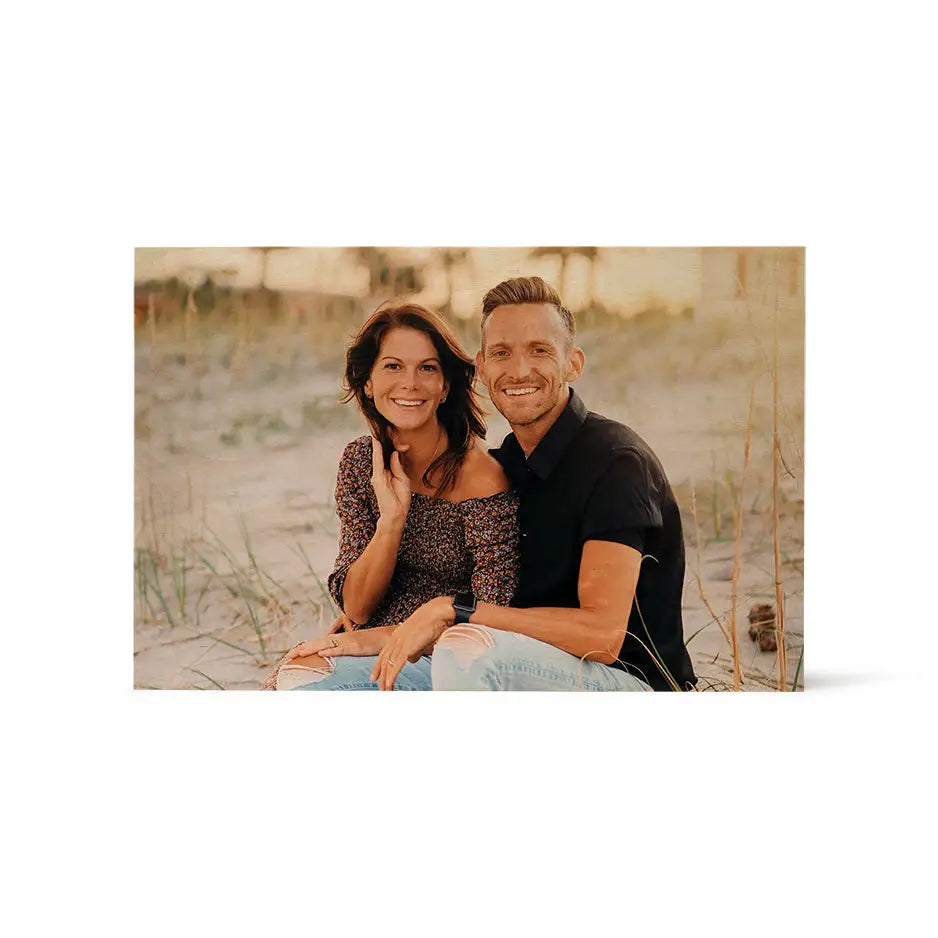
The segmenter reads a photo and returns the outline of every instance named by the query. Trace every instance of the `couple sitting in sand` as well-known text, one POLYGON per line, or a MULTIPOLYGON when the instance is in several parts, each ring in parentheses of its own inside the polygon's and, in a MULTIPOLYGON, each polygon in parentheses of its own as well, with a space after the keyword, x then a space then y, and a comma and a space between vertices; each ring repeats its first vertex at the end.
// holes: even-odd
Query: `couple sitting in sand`
POLYGON ((630 428, 589 411, 569 386, 583 371, 584 353, 575 346, 574 318, 552 286, 537 277, 506 280, 485 294, 482 310, 482 347, 473 364, 441 317, 413 303, 378 310, 365 324, 346 354, 346 401, 355 399, 373 432, 348 444, 339 464, 336 500, 341 526, 339 554, 328 587, 343 613, 325 636, 300 643, 286 655, 267 684, 280 690, 688 690, 697 682, 683 640, 681 602, 684 574, 684 546, 679 510, 664 471, 650 448, 630 428), (473 387, 476 371, 513 432, 491 453, 484 447, 485 425, 473 387))

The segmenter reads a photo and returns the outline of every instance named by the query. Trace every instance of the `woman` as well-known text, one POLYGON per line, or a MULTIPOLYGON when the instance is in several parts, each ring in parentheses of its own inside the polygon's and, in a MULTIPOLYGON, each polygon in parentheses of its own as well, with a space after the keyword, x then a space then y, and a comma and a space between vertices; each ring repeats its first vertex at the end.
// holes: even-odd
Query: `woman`
MULTIPOLYGON (((369 674, 394 627, 431 598, 471 590, 479 600, 504 605, 509 603, 517 582, 518 554, 517 501, 499 464, 484 447, 485 423, 473 388, 474 364, 443 320, 424 306, 408 304, 375 311, 347 351, 343 402, 355 400, 373 432, 349 443, 340 461, 336 492, 337 512, 341 521, 340 548, 328 587, 350 630, 301 643, 287 654, 267 685, 282 689, 377 689, 369 674)), ((423 657, 404 666, 396 685, 398 689, 430 689, 428 648, 423 657)))

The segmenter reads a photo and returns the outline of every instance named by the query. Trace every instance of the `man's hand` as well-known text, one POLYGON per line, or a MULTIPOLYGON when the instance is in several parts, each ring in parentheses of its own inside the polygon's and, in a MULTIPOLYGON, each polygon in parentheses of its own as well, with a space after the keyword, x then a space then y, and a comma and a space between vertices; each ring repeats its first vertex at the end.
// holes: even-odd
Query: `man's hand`
POLYGON ((378 660, 371 675, 372 680, 377 681, 379 690, 393 690, 396 679, 404 665, 405 661, 415 662, 424 654, 430 651, 445 629, 454 623, 454 611, 451 597, 437 597, 422 606, 396 628, 378 656, 378 660))

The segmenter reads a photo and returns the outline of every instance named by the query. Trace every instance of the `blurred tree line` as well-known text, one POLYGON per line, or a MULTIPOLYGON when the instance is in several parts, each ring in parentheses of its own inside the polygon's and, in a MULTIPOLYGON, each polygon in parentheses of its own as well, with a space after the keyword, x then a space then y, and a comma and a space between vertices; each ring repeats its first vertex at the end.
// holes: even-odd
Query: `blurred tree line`
MULTIPOLYGON (((270 254, 282 248, 265 246, 254 249, 261 252, 261 269, 259 286, 248 288, 232 286, 234 270, 201 271, 194 279, 174 276, 164 280, 149 280, 135 284, 135 326, 207 318, 278 322, 282 320, 356 323, 380 303, 393 298, 417 295, 425 289, 430 266, 442 269, 445 285, 445 299, 432 305, 454 325, 458 334, 478 328, 476 316, 467 322, 454 314, 455 271, 470 260, 470 248, 441 248, 432 250, 431 260, 424 263, 403 260, 392 250, 376 247, 355 247, 346 249, 349 264, 367 270, 367 296, 311 290, 270 290, 267 285, 270 254)), ((603 306, 595 297, 595 268, 599 252, 596 247, 534 247, 529 254, 532 259, 557 258, 559 273, 554 282, 562 294, 570 258, 583 257, 588 261, 587 302, 575 311, 579 326, 585 329, 615 323, 621 326, 621 319, 603 306)))

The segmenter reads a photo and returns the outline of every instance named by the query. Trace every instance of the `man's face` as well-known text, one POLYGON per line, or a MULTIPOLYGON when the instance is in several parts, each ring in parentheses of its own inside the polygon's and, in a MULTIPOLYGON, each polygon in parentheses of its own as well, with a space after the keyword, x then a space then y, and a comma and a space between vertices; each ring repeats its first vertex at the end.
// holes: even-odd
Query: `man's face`
POLYGON ((513 427, 532 427, 541 421, 549 427, 566 405, 568 397, 568 383, 579 377, 583 364, 583 352, 574 347, 557 310, 550 304, 517 304, 496 307, 485 322, 483 333, 483 347, 477 357, 477 368, 495 406, 513 427))

